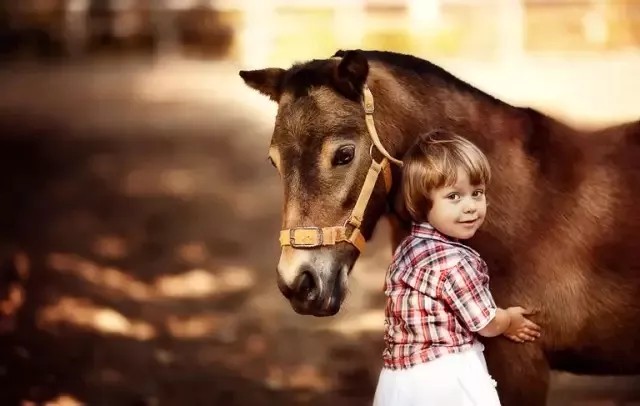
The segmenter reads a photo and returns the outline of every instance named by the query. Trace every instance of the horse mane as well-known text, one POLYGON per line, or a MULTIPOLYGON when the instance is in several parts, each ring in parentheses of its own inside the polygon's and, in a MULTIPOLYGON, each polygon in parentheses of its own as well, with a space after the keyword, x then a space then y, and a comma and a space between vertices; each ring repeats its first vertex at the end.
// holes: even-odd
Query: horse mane
MULTIPOLYGON (((455 90, 474 95, 492 103, 507 106, 508 104, 458 78, 444 69, 426 60, 410 55, 387 51, 367 50, 354 50, 362 53, 371 61, 378 61, 394 69, 399 74, 419 75, 426 80, 437 80, 442 85, 455 90)), ((289 91, 297 98, 308 94, 310 88, 322 86, 331 86, 332 75, 331 66, 326 59, 316 59, 303 62, 297 62, 288 69, 282 81, 280 91, 289 91)), ((331 57, 342 57, 349 51, 345 50, 339 50, 331 57)))
MULTIPOLYGON (((482 91, 457 77, 441 67, 426 60, 412 55, 388 51, 366 50, 355 50, 364 54, 368 60, 381 62, 394 68, 427 78, 435 78, 450 88, 484 98, 494 103, 506 105, 506 103, 489 94, 482 91)), ((349 51, 343 50, 339 50, 332 57, 342 57, 349 51)))

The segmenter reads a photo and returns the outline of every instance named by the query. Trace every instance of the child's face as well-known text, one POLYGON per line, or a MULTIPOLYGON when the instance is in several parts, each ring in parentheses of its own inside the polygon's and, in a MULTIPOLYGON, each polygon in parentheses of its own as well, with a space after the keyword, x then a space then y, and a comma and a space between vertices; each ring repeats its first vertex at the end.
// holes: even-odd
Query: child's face
POLYGON ((433 205, 428 216, 429 223, 437 230, 443 234, 458 239, 468 239, 472 237, 484 221, 486 212, 485 185, 471 185, 468 174, 463 169, 458 169, 456 185, 435 189, 429 194, 433 205))

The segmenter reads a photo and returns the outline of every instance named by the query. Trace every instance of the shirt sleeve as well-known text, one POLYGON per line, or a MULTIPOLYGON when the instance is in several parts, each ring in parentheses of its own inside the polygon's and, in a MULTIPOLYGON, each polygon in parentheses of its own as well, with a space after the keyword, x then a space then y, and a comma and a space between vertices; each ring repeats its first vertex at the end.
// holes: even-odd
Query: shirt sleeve
POLYGON ((463 257, 458 264, 447 272, 442 285, 442 295, 447 304, 452 308, 456 315, 470 331, 477 332, 486 326, 495 316, 497 307, 489 290, 489 278, 485 264, 474 259, 463 257))

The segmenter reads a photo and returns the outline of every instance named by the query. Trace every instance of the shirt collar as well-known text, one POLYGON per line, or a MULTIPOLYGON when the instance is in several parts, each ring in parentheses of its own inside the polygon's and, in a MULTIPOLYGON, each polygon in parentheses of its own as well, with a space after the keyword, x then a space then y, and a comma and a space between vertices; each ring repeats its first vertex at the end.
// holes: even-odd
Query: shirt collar
POLYGON ((461 247, 475 255, 480 257, 479 253, 470 247, 460 242, 458 239, 452 238, 443 234, 437 230, 430 224, 426 222, 420 223, 415 223, 415 221, 412 225, 411 234, 413 237, 440 241, 449 244, 461 247))
POLYGON ((457 241, 441 233, 437 230, 430 224, 426 222, 420 223, 413 222, 411 232, 412 236, 420 238, 433 239, 443 240, 447 242, 457 241))

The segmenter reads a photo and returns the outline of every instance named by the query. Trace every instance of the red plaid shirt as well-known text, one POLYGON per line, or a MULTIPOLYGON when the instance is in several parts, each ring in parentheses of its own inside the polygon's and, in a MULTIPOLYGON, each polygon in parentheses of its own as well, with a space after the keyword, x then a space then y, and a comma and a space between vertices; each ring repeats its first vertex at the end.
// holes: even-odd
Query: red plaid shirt
POLYGON ((395 369, 406 368, 434 359, 445 354, 459 352, 481 345, 477 340, 475 333, 485 327, 495 316, 496 306, 488 287, 489 278, 486 264, 474 250, 445 236, 426 223, 413 225, 411 234, 397 248, 386 276, 385 291, 387 298, 385 313, 385 349, 383 355, 385 368, 395 369))

